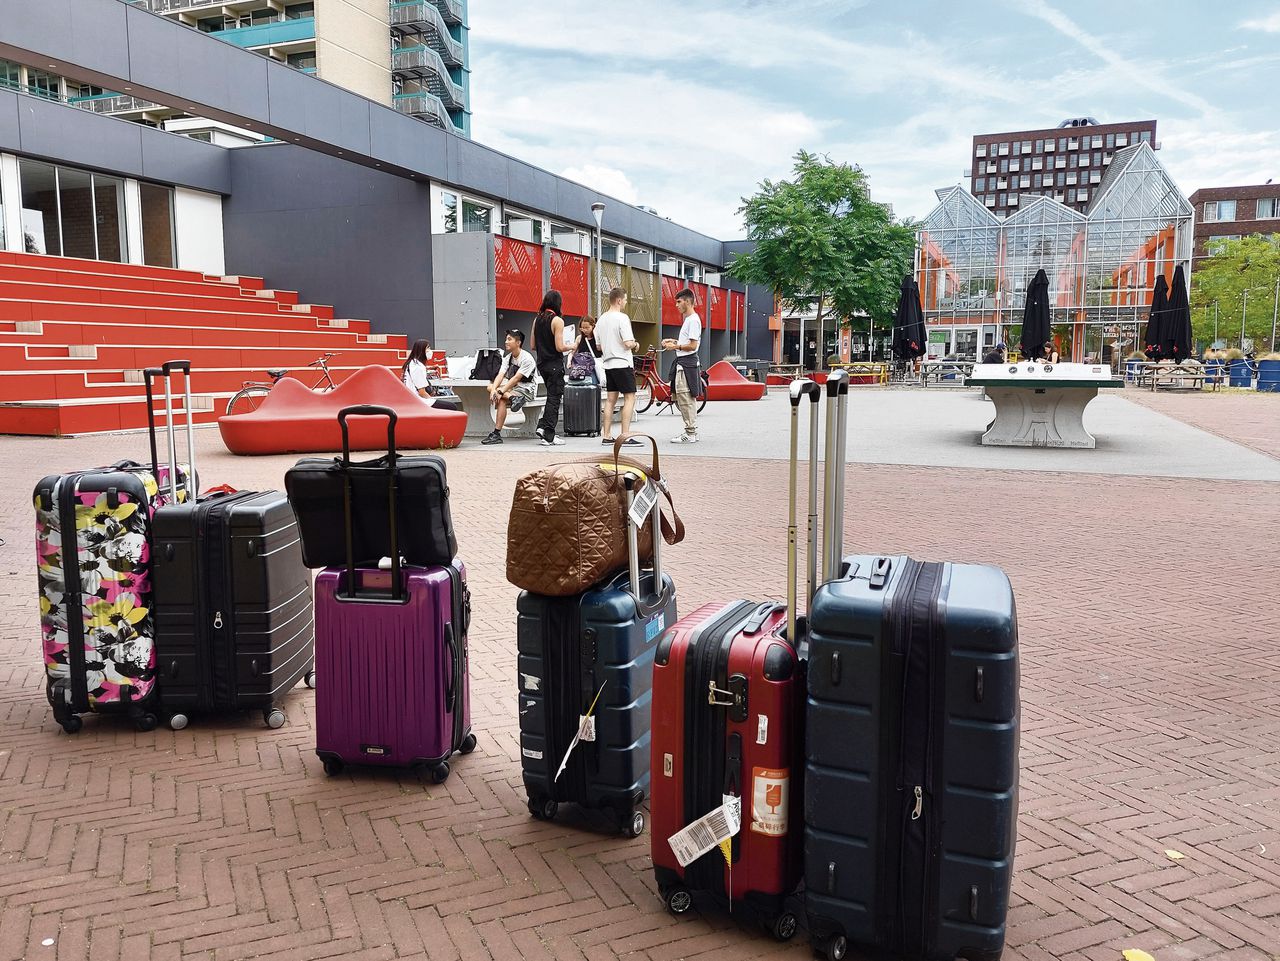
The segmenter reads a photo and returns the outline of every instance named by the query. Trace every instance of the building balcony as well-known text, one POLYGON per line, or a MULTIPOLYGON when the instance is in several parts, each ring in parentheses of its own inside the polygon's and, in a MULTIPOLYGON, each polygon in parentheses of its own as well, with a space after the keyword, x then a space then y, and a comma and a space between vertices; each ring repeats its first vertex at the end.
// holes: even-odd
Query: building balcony
POLYGON ((287 50, 315 42, 316 35, 314 18, 302 18, 280 22, 267 23, 227 30, 213 31, 209 35, 247 49, 269 48, 287 50))
POLYGON ((131 0, 134 4, 148 9, 157 14, 166 15, 201 12, 210 7, 215 7, 219 13, 233 14, 247 12, 265 8, 264 0, 131 0))
POLYGON ((172 108, 126 94, 105 93, 100 95, 85 97, 71 97, 66 100, 69 104, 95 113, 128 119, 144 119, 156 121, 174 116, 180 112, 172 108))
POLYGON ((454 25, 461 25, 465 23, 465 13, 461 0, 433 0, 447 24, 454 25))
POLYGON ((455 129, 448 112, 439 97, 424 91, 416 91, 393 95, 393 104, 397 111, 448 130, 455 129))
POLYGON ((461 67, 465 65, 464 49, 461 43, 453 39, 442 15, 435 3, 424 0, 404 0, 404 2, 393 2, 390 6, 390 26, 397 31, 422 35, 425 43, 438 53, 449 67, 461 67))
POLYGON ((392 54, 392 73, 399 77, 413 78, 425 83, 436 96, 451 110, 466 110, 465 90, 453 81, 443 60, 436 51, 424 45, 395 49, 392 54))

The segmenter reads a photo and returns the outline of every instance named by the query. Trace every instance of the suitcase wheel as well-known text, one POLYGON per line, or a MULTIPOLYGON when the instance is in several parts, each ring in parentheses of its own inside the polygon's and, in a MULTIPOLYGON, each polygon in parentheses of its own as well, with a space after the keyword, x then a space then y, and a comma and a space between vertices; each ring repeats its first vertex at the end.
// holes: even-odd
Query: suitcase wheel
POLYGON ((169 727, 174 731, 182 730, 188 726, 189 720, 187 715, 180 713, 175 713, 170 716, 168 722, 169 727))
POLYGON ((135 726, 138 731, 143 732, 148 732, 154 730, 158 725, 158 718, 154 713, 146 712, 139 715, 135 718, 135 726))
POLYGON ((646 821, 644 813, 638 810, 630 811, 623 810, 620 814, 621 830, 624 835, 631 838, 639 838, 644 832, 646 821))
POLYGON ((287 717, 284 711, 278 708, 270 708, 263 711, 263 719, 268 728, 277 729, 283 726, 287 722, 287 717))
POLYGON ((545 799, 539 800, 531 798, 528 803, 528 807, 531 813, 536 819, 549 821, 554 819, 558 811, 558 803, 550 799, 545 799))
POLYGON ((664 902, 671 914, 680 915, 687 913, 693 905, 693 898, 691 892, 682 887, 675 887, 664 893, 664 902))
POLYGON ((823 941, 821 946, 815 945, 815 953, 831 961, 844 961, 848 950, 847 938, 841 934, 833 934, 823 941))
POLYGON ((323 769, 325 774, 329 776, 337 776, 344 770, 344 764, 340 759, 331 757, 323 759, 323 769))
POLYGON ((446 761, 441 761, 431 767, 429 772, 431 783, 438 784, 443 783, 448 777, 450 773, 450 764, 446 761))
POLYGON ((81 730, 83 723, 81 718, 76 715, 71 715, 59 721, 64 731, 68 734, 73 734, 77 733, 81 730))
MULTIPOLYGON (((776 940, 783 942, 788 941, 795 936, 798 928, 798 922, 794 913, 787 911, 778 916, 767 928, 776 940)), ((845 957, 842 950, 841 958, 845 957)))
POLYGON ((315 689, 315 671, 313 670, 307 672, 304 678, 305 686, 311 689, 315 689))
POLYGON ((460 745, 459 750, 461 754, 469 754, 474 751, 477 745, 477 740, 474 733, 469 733, 460 745))

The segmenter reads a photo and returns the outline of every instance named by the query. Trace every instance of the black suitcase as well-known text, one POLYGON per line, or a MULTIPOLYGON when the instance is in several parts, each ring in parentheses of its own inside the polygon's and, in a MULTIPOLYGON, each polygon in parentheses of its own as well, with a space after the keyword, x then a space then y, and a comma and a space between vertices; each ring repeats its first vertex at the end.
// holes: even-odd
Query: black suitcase
MULTIPOLYGON (((151 533, 157 675, 161 704, 173 729, 185 728, 192 713, 220 713, 259 708, 268 726, 278 728, 287 720, 279 704, 300 679, 313 683, 313 614, 310 573, 302 562, 297 525, 287 499, 280 491, 240 492, 225 490, 178 503, 172 496, 152 516, 151 533)), ((144 372, 150 394, 150 378, 182 369, 190 411, 189 365, 183 362, 144 372)), ((170 390, 165 391, 171 455, 174 450, 170 390)), ((152 454, 156 456, 155 429, 152 421, 152 454)), ((191 425, 188 421, 188 444, 192 451, 191 425)))
MULTIPOLYGON (((406 564, 426 566, 449 566, 458 552, 450 510, 445 461, 437 455, 400 456, 395 451, 393 434, 396 417, 387 408, 359 406, 342 409, 338 415, 346 448, 347 416, 389 416, 389 454, 369 461, 350 463, 351 537, 355 566, 377 566, 381 559, 390 556, 391 545, 389 485, 396 484, 396 526, 399 551, 406 564), (396 471, 389 469, 394 459, 396 471)), ((346 493, 342 458, 303 458, 285 473, 285 489, 298 521, 305 567, 347 566, 348 558, 344 504, 346 493)))
POLYGON ((612 810, 623 833, 636 838, 644 831, 645 819, 640 807, 649 791, 652 676, 655 653, 665 633, 677 620, 675 586, 662 572, 657 506, 652 511, 655 541, 654 570, 639 571, 634 537, 630 537, 631 567, 576 597, 550 597, 522 591, 517 601, 518 694, 522 769, 530 813, 540 819, 553 819, 561 802, 612 810), (574 741, 585 715, 594 717, 594 740, 574 741))
POLYGON ((589 381, 567 381, 565 385, 563 413, 563 432, 570 436, 598 436, 601 429, 601 420, 602 408, 600 387, 589 381))
POLYGON ((812 940, 830 958, 842 958, 850 943, 912 959, 997 959, 1003 950, 1017 826, 1019 725, 1019 680, 1015 602, 1008 577, 994 566, 921 562, 905 557, 846 556, 837 577, 817 591, 810 613, 805 804, 806 911, 812 940))

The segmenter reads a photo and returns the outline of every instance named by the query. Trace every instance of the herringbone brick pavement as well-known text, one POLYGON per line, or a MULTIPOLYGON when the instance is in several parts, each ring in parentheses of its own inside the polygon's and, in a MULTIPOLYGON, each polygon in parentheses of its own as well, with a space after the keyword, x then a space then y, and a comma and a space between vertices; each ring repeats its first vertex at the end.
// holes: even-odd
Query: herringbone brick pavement
POLYGON ((1155 392, 1147 390, 1125 390, 1125 400, 1136 402, 1164 414, 1280 459, 1280 394, 1228 389, 1223 391, 1155 392))
MULTIPOLYGON (((140 735, 120 723, 90 719, 80 735, 68 738, 53 723, 42 691, 28 493, 39 475, 146 453, 144 439, 135 436, 71 441, 0 440, 0 600, 9 613, 0 627, 0 959, 390 959, 729 959, 807 956, 803 942, 784 947, 720 914, 672 919, 655 897, 646 837, 632 842, 610 833, 604 820, 569 812, 551 824, 529 819, 520 782, 514 688, 514 590, 504 579, 505 517, 515 478, 554 456, 522 444, 448 453, 455 518, 475 597, 472 633, 473 715, 481 744, 441 787, 370 770, 327 779, 313 753, 312 693, 300 688, 288 699, 289 725, 272 732, 253 714, 140 735)), ((1023 663, 1022 807, 1007 959, 1117 959, 1122 948, 1141 947, 1163 961, 1194 958, 1275 959, 1280 953, 1280 605, 1280 515, 1275 484, 859 465, 848 470, 847 548, 996 563, 1008 570, 1018 595, 1023 663)), ((684 612, 714 598, 783 596, 786 463, 685 458, 665 463, 690 536, 666 554, 684 612)), ((207 431, 201 437, 204 482, 277 487, 291 458, 236 459, 207 431)))

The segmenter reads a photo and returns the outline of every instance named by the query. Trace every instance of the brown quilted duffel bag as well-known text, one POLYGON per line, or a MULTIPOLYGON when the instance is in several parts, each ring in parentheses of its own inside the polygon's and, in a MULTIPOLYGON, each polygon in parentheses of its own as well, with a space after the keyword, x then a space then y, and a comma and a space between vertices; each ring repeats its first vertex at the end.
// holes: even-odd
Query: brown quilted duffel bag
MULTIPOLYGON (((674 544, 683 539, 684 529, 660 475, 656 442, 644 435, 624 435, 615 442, 612 463, 588 460, 550 466, 524 476, 517 482, 508 526, 507 579, 521 589, 550 596, 569 596, 585 590, 628 565, 625 476, 628 472, 653 480, 670 506, 674 527, 663 514, 661 524, 665 543, 674 544), (620 456, 621 444, 629 436, 637 436, 653 443, 653 461, 650 467, 620 456)), ((638 531, 641 564, 651 562, 653 551, 651 525, 643 524, 638 531)), ((653 509, 661 510, 661 499, 653 509)))

